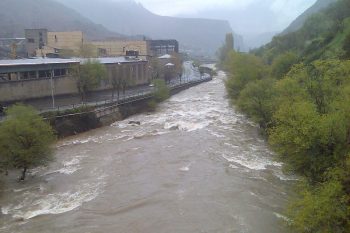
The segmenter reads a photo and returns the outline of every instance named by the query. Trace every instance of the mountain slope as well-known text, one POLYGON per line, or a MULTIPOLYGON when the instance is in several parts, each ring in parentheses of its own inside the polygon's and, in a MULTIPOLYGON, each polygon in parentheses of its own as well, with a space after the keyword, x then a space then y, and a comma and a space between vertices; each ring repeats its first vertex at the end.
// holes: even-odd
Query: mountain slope
POLYGON ((102 24, 111 30, 120 32, 127 35, 142 34, 155 39, 168 39, 173 38, 178 40, 182 48, 205 52, 212 54, 222 45, 226 33, 233 32, 228 22, 221 20, 182 18, 160 16, 152 13, 139 4, 133 1, 113 1, 103 0, 99 1, 93 0, 58 0, 66 5, 78 11, 95 22, 102 24))
POLYGON ((88 39, 95 39, 113 36, 119 36, 119 34, 110 31, 100 25, 94 23, 88 19, 82 16, 77 12, 57 2, 49 0, 0 0, 0 37, 24 37, 24 29, 29 28, 46 28, 52 31, 66 31, 79 30, 83 31, 88 39))
POLYGON ((324 9, 328 7, 329 5, 338 1, 339 0, 318 0, 315 4, 308 9, 290 24, 282 33, 282 35, 289 33, 294 32, 298 30, 303 26, 305 22, 309 17, 315 13, 319 12, 324 9))
POLYGON ((350 1, 346 0, 340 0, 326 8, 320 13, 313 14, 308 18, 299 30, 283 35, 275 36, 272 42, 261 48, 254 51, 254 53, 265 58, 268 63, 270 63, 280 55, 291 51, 301 58, 304 62, 308 63, 320 59, 335 59, 344 58, 347 51, 344 50, 346 43, 348 43, 346 39, 350 37, 350 1))

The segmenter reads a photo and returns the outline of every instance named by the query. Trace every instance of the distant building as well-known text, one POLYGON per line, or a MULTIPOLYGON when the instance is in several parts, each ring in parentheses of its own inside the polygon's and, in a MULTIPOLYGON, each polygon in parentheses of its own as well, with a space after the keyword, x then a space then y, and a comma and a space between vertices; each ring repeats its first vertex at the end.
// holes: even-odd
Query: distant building
POLYGON ((35 57, 37 49, 42 49, 47 45, 48 41, 48 30, 46 29, 25 29, 26 46, 27 56, 30 57, 35 57))
POLYGON ((63 32, 50 32, 46 29, 25 29, 26 47, 28 57, 52 57, 56 58, 61 57, 70 57, 79 56, 84 49, 92 50, 93 56, 100 57, 113 57, 124 56, 139 57, 146 61, 150 57, 158 57, 166 54, 179 53, 179 44, 177 40, 126 40, 119 39, 111 40, 89 41, 85 41, 83 32, 79 31, 63 32))
POLYGON ((141 58, 145 60, 146 60, 149 55, 150 55, 148 51, 147 42, 142 40, 137 41, 135 40, 111 40, 107 41, 92 41, 87 43, 90 44, 94 46, 97 51, 99 57, 109 57, 124 56, 133 55, 141 58))
POLYGON ((71 55, 77 54, 80 52, 84 43, 84 36, 83 32, 79 31, 72 31, 68 32, 48 32, 47 35, 47 45, 45 45, 42 49, 38 48, 36 51, 36 55, 40 57, 59 57, 65 54, 73 54, 71 55))
MULTIPOLYGON (((11 102, 44 97, 50 97, 53 91, 54 96, 72 94, 78 94, 78 90, 76 84, 77 78, 73 76, 72 67, 84 63, 87 59, 70 59, 48 58, 38 58, 34 59, 0 60, 0 103, 5 102, 11 102)), ((116 57, 112 58, 97 58, 98 61, 106 66, 108 74, 108 79, 101 82, 100 86, 95 90, 106 90, 112 88, 111 81, 114 76, 122 77, 127 82, 129 86, 145 85, 150 82, 148 61, 137 59, 129 59, 125 57, 116 57)))
POLYGON ((26 57, 26 39, 24 38, 0 38, 0 59, 7 59, 9 58, 14 59, 20 57, 26 57))
POLYGON ((28 57, 59 57, 61 53, 78 53, 81 49, 84 42, 84 37, 83 32, 79 31, 63 32, 50 32, 46 29, 26 29, 25 32, 26 44, 26 48, 28 57))
POLYGON ((151 40, 147 41, 150 55, 154 57, 158 57, 164 55, 174 53, 179 53, 179 44, 177 40, 151 40))

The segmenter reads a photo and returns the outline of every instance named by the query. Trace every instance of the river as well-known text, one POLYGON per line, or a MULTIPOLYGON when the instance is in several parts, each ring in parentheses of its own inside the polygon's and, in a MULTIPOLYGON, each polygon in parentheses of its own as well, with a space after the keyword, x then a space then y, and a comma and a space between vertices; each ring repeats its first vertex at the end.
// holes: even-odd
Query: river
POLYGON ((285 176, 281 171, 281 164, 275 161, 271 152, 255 126, 244 116, 229 106, 224 87, 224 73, 220 73, 215 79, 179 93, 160 105, 157 112, 141 114, 103 128, 63 140, 58 143, 55 153, 56 160, 48 166, 32 170, 26 182, 20 183, 14 181, 19 172, 11 174, 5 181, 5 187, 1 197, 0 232, 64 233, 181 233, 192 233, 203 232, 214 233, 282 233, 287 232, 283 219, 283 211, 290 192, 292 177, 285 176), (140 121, 141 125, 130 125, 128 121, 140 121))

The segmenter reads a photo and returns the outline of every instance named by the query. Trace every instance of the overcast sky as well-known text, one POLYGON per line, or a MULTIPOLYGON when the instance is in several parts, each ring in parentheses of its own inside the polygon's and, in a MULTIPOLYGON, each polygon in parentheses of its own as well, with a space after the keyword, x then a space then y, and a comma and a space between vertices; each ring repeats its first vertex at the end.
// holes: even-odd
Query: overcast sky
MULTIPOLYGON (((270 30, 268 31, 275 31, 282 30, 286 27, 299 15, 317 1, 315 0, 135 0, 143 5, 148 9, 155 13, 162 15, 173 16, 202 17, 228 19, 235 30, 245 34, 243 24, 237 24, 238 19, 232 14, 240 15, 240 19, 244 21, 250 20, 261 21, 265 16, 274 19, 273 25, 269 24, 270 30)), ((261 30, 266 32, 267 29, 261 30)))

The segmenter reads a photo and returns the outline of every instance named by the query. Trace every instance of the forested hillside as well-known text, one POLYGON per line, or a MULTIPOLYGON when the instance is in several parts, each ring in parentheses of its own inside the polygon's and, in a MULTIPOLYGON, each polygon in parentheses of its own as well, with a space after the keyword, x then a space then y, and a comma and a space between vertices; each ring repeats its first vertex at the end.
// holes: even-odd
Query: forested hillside
POLYGON ((325 59, 340 58, 346 56, 347 51, 344 46, 346 38, 350 33, 350 18, 349 1, 338 1, 338 3, 331 4, 330 6, 324 10, 309 17, 304 24, 302 28, 295 32, 273 38, 272 42, 253 52, 257 55, 264 58, 269 64, 279 55, 289 51, 292 51, 304 61, 309 62, 319 59, 325 59))
POLYGON ((285 34, 297 31, 298 30, 302 27, 307 19, 312 15, 319 12, 324 9, 328 7, 329 5, 338 1, 339 0, 317 0, 316 3, 307 10, 291 23, 282 33, 283 34, 285 34))
POLYGON ((310 233, 350 233, 350 59, 350 0, 341 0, 308 19, 300 30, 275 38, 270 44, 249 54, 242 54, 229 50, 221 64, 230 74, 226 84, 229 96, 233 103, 259 125, 280 160, 285 162, 285 172, 299 175, 300 179, 296 184, 297 195, 295 199, 291 200, 287 211, 288 223, 295 232, 310 233))

